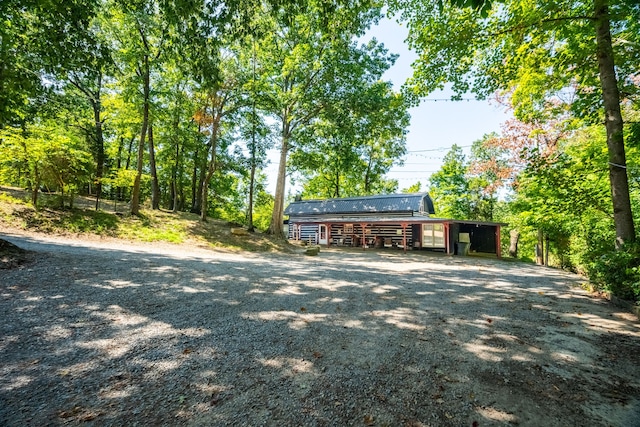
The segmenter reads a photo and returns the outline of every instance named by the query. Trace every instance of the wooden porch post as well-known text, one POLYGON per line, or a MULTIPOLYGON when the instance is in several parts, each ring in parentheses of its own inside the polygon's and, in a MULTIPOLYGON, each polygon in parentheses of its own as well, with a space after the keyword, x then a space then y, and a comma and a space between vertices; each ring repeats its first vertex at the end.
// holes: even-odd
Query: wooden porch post
POLYGON ((329 248, 331 245, 331 225, 329 224, 325 224, 326 229, 327 247, 329 248))
POLYGON ((403 248, 405 254, 407 251, 406 247, 407 243, 406 232, 407 223, 401 223, 401 224, 403 231, 403 248))
POLYGON ((496 228, 496 250, 497 258, 500 259, 501 257, 501 241, 500 237, 501 233, 501 227, 499 224, 496 228))
POLYGON ((364 251, 366 248, 366 224, 362 224, 361 222, 362 232, 362 245, 364 251))

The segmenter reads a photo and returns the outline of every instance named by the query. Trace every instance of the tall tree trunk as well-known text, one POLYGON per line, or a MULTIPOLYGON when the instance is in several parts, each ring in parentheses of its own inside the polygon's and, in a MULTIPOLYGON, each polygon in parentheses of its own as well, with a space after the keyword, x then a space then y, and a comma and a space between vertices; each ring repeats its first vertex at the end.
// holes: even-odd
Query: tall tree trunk
MULTIPOLYGON (((191 206, 190 213, 200 213, 199 206, 197 202, 198 198, 198 170, 199 158, 198 160, 199 152, 199 145, 195 151, 193 161, 193 166, 191 184, 191 206)), ((199 128, 199 134, 200 132, 200 126, 199 128)))
POLYGON ((144 155, 145 149, 145 140, 149 119, 150 78, 149 65, 149 60, 148 55, 144 55, 143 62, 142 76, 144 81, 143 88, 144 95, 143 108, 143 120, 138 149, 137 162, 137 173, 134 180, 131 203, 131 214, 134 215, 139 216, 140 212, 140 189, 144 155))
POLYGON ((252 147, 251 160, 250 178, 249 189, 249 196, 247 217, 248 227, 248 231, 252 232, 256 230, 255 229, 253 222, 254 191, 255 185, 256 162, 255 159, 255 140, 252 147))
POLYGON ((131 164, 131 160, 133 149, 133 144, 135 140, 135 136, 133 136, 129 141, 127 152, 127 158, 125 164, 125 169, 129 171, 131 164))
POLYGON ((364 182, 364 191, 366 195, 370 194, 371 180, 371 173, 373 158, 372 160, 373 154, 374 153, 370 153, 369 159, 367 164, 367 168, 365 173, 364 182))
POLYGON ((550 239, 548 235, 547 236, 546 234, 545 239, 544 265, 549 266, 549 260, 550 244, 549 246, 550 239))
POLYGON ((150 166, 151 177, 152 193, 151 192, 152 200, 152 209, 158 210, 160 206, 160 194, 155 157, 155 151, 153 135, 153 128, 152 124, 149 124, 148 135, 149 158, 150 166))
POLYGON ((286 180, 286 167, 289 145, 289 138, 290 134, 289 123, 287 120, 283 120, 282 137, 281 149, 274 202, 274 206, 270 225, 268 233, 282 239, 284 235, 283 220, 284 216, 283 212, 284 208, 284 200, 286 180))
POLYGON ((620 98, 615 71, 615 63, 611 37, 608 4, 609 0, 594 0, 595 12, 595 25, 597 45, 597 55, 605 114, 605 123, 607 138, 610 186, 612 195, 613 211, 616 234, 615 244, 617 249, 627 242, 635 241, 635 232, 630 200, 625 151, 623 131, 623 123, 620 106, 620 98))
MULTIPOLYGON (((197 191, 196 200, 196 213, 201 214, 203 207, 202 194, 203 196, 203 189, 207 171, 207 164, 208 158, 204 157, 201 161, 201 166, 199 172, 197 191)), ((208 154, 208 148, 204 151, 208 154)))
MULTIPOLYGON (((116 156, 116 170, 119 170, 121 167, 122 161, 121 157, 124 146, 124 139, 125 138, 121 137, 119 139, 117 155, 116 156)), ((112 197, 117 200, 120 196, 120 188, 114 188, 114 186, 111 186, 111 197, 112 197)))
POLYGON ((178 153, 178 157, 176 179, 176 197, 178 198, 176 212, 184 210, 184 203, 185 199, 184 194, 184 188, 182 184, 183 168, 184 163, 183 160, 184 152, 185 148, 185 144, 182 144, 178 153))
POLYGON ((536 264, 540 265, 544 265, 544 256, 543 258, 544 250, 544 235, 542 229, 538 229, 537 236, 537 243, 535 248, 536 256, 536 264))
POLYGON ((95 96, 91 103, 94 111, 95 130, 96 134, 95 138, 96 162, 96 202, 95 209, 99 210, 99 204, 102 193, 102 180, 104 172, 105 155, 104 144, 104 140, 101 115, 101 91, 102 75, 98 76, 97 90, 94 94, 95 96))
POLYGON ((209 185, 213 176, 216 171, 217 161, 217 144, 218 128, 219 124, 214 119, 210 141, 211 158, 208 164, 206 174, 204 178, 204 182, 202 183, 201 196, 201 210, 200 217, 201 221, 205 222, 207 221, 208 201, 208 195, 209 185))
POLYGON ((256 66, 255 35, 252 38, 252 137, 250 159, 250 172, 249 195, 247 218, 247 227, 249 232, 254 232, 253 216, 254 194, 255 181, 256 163, 256 93, 255 88, 256 66))
POLYGON ((520 234, 516 229, 510 231, 510 239, 509 256, 513 258, 517 258, 518 254, 518 245, 520 234))
POLYGON ((176 146, 176 158, 175 162, 173 166, 171 181, 171 208, 174 213, 178 211, 178 193, 177 184, 179 163, 180 149, 179 142, 176 146))
MULTIPOLYGON (((124 168, 126 170, 130 170, 132 152, 133 150, 133 144, 135 140, 135 136, 132 136, 129 141, 127 149, 127 155, 124 168)), ((119 200, 124 201, 127 196, 127 188, 123 187, 118 187, 118 196, 119 200)), ((118 170, 121 167, 120 162, 118 163, 118 170)))

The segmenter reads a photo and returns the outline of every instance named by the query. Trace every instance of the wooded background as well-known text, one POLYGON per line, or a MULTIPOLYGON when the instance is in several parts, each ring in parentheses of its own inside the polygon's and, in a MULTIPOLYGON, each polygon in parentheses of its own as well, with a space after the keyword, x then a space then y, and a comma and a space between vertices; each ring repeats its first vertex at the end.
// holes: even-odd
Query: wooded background
POLYGON ((300 1, 108 0, 4 0, 0 6, 0 184, 28 187, 37 208, 39 190, 58 191, 62 207, 80 193, 104 200, 127 202, 132 215, 138 215, 142 206, 198 213, 203 221, 212 216, 281 235, 288 182, 296 180, 305 198, 341 197, 427 189, 435 201, 437 216, 506 222, 519 236, 519 257, 533 258, 538 247, 538 261, 587 273, 595 284, 628 299, 640 298, 640 257, 635 228, 640 210, 640 6, 636 1, 590 0, 579 1, 509 0, 491 2, 479 0, 300 1), (403 163, 410 107, 445 85, 461 96, 493 97, 513 109, 514 119, 504 124, 502 132, 479 138, 468 155, 454 145, 431 180, 403 188, 385 176, 392 166, 403 163), (362 43, 362 36, 385 13, 409 28, 408 44, 419 56, 412 76, 399 91, 381 77, 397 58, 375 39, 362 43), (266 192, 266 151, 275 148, 281 152, 275 194, 266 192))

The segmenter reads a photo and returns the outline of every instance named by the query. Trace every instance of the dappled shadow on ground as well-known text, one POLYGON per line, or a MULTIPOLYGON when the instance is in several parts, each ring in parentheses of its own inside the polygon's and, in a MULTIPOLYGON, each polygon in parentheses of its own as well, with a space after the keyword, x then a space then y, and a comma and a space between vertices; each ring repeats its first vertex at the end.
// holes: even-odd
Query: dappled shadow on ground
POLYGON ((0 327, 0 423, 9 425, 95 422, 99 424, 124 425, 136 421, 146 424, 249 425, 473 425, 572 425, 574 420, 591 420, 593 424, 630 425, 640 399, 640 326, 630 315, 573 287, 580 279, 558 271, 493 260, 394 252, 325 251, 318 257, 306 258, 272 254, 174 253, 160 255, 144 251, 61 247, 53 244, 33 244, 44 259, 24 269, 0 272, 1 311, 10 319, 0 327))

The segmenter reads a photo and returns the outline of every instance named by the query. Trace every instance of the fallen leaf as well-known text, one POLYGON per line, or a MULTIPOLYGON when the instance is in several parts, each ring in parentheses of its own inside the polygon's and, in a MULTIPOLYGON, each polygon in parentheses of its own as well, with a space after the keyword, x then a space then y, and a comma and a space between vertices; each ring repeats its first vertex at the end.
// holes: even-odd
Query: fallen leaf
POLYGON ((538 294, 543 295, 544 295, 544 292, 543 291, 539 291, 538 294))
POLYGON ((192 351, 192 349, 190 348, 186 348, 182 351, 184 352, 182 353, 186 355, 191 353, 192 351))
POLYGON ((317 351, 316 350, 313 354, 314 357, 319 359, 323 357, 323 354, 317 351))
POLYGON ((488 323, 492 323, 492 319, 490 318, 488 318, 486 319, 488 323))
POLYGON ((370 426, 374 425, 374 417, 370 415, 365 415, 363 420, 365 425, 370 426))
POLYGON ((301 307, 300 310, 302 312, 304 312, 308 310, 304 307, 301 307))

